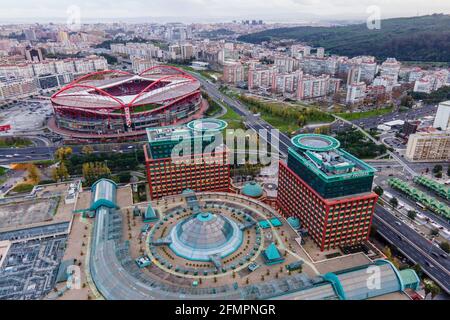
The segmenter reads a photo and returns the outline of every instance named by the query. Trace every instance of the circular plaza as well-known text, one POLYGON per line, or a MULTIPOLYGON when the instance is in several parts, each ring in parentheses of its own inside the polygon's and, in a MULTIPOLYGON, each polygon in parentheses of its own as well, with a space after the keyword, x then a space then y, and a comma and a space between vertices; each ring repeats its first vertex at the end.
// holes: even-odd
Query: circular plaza
POLYGON ((253 262, 263 249, 264 240, 258 223, 259 213, 257 209, 239 203, 235 196, 217 193, 199 194, 186 190, 174 204, 160 213, 160 220, 154 224, 147 237, 148 255, 156 266, 165 271, 183 277, 210 276, 215 277, 239 271, 253 262))

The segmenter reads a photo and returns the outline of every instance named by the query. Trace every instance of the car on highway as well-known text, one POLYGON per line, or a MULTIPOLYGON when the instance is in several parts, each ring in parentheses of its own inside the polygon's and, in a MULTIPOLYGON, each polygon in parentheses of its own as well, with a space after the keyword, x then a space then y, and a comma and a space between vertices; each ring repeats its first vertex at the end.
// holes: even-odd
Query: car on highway
POLYGON ((425 263, 428 267, 432 268, 435 266, 428 261, 425 261, 425 263))

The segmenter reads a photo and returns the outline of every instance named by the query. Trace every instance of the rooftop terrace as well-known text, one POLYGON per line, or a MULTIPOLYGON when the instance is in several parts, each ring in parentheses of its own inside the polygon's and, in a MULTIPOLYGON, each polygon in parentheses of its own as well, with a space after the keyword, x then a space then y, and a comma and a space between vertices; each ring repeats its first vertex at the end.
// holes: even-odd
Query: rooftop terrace
POLYGON ((290 151, 291 155, 301 162, 317 175, 325 180, 344 179, 356 177, 373 175, 376 170, 374 168, 340 148, 340 142, 334 138, 330 136, 315 134, 303 134, 293 137, 291 141, 294 146, 290 151))
POLYGON ((210 133, 213 134, 226 128, 228 125, 225 121, 216 119, 199 119, 190 122, 186 125, 171 126, 167 126, 154 128, 148 128, 147 131, 148 142, 150 143, 162 141, 169 141, 180 138, 185 137, 191 137, 194 132, 210 133))

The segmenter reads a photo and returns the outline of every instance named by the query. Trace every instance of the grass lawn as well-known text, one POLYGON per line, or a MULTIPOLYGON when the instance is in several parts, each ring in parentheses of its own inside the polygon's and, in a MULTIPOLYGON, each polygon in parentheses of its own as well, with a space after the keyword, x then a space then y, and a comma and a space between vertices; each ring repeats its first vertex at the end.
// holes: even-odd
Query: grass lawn
POLYGON ((228 125, 227 129, 244 129, 245 131, 245 127, 242 120, 242 117, 233 110, 233 109, 226 105, 227 113, 218 119, 220 119, 225 121, 229 124, 228 125))
POLYGON ((387 108, 379 109, 361 112, 343 113, 336 113, 336 115, 350 121, 355 120, 367 118, 374 117, 391 113, 393 110, 392 106, 387 108))
POLYGON ((299 117, 303 117, 305 124, 324 123, 332 122, 334 119, 331 115, 312 106, 305 105, 300 102, 290 103, 275 101, 271 101, 263 100, 258 98, 238 96, 242 103, 246 104, 249 109, 260 114, 261 118, 283 133, 290 135, 301 128, 301 124, 299 121, 299 117))
POLYGON ((219 114, 222 110, 221 106, 216 102, 208 97, 207 101, 209 105, 208 108, 205 113, 205 116, 209 117, 213 117, 219 114))
POLYGON ((275 128, 284 133, 289 135, 293 132, 301 128, 295 120, 287 119, 272 115, 267 113, 261 112, 260 111, 261 117, 261 118, 267 122, 275 128))
POLYGON ((0 184, 2 184, 7 180, 7 176, 6 178, 5 173, 9 170, 3 167, 0 167, 0 184))
POLYGON ((23 183, 15 186, 12 190, 13 192, 20 193, 28 193, 32 191, 34 187, 34 185, 33 184, 23 183))

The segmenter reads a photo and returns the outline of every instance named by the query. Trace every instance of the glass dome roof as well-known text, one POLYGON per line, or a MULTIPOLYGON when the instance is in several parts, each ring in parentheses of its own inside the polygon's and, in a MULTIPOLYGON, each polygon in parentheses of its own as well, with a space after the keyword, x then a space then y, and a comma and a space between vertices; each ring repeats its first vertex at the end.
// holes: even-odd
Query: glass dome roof
POLYGON ((242 193, 247 196, 255 198, 261 197, 263 194, 263 190, 261 186, 257 183, 253 181, 244 185, 244 186, 242 189, 242 193))
POLYGON ((236 222, 223 216, 207 212, 202 212, 195 215, 191 216, 177 224, 171 231, 171 242, 170 247, 177 255, 190 260, 209 261, 212 255, 218 255, 224 257, 234 252, 239 247, 242 242, 242 232, 236 222))

